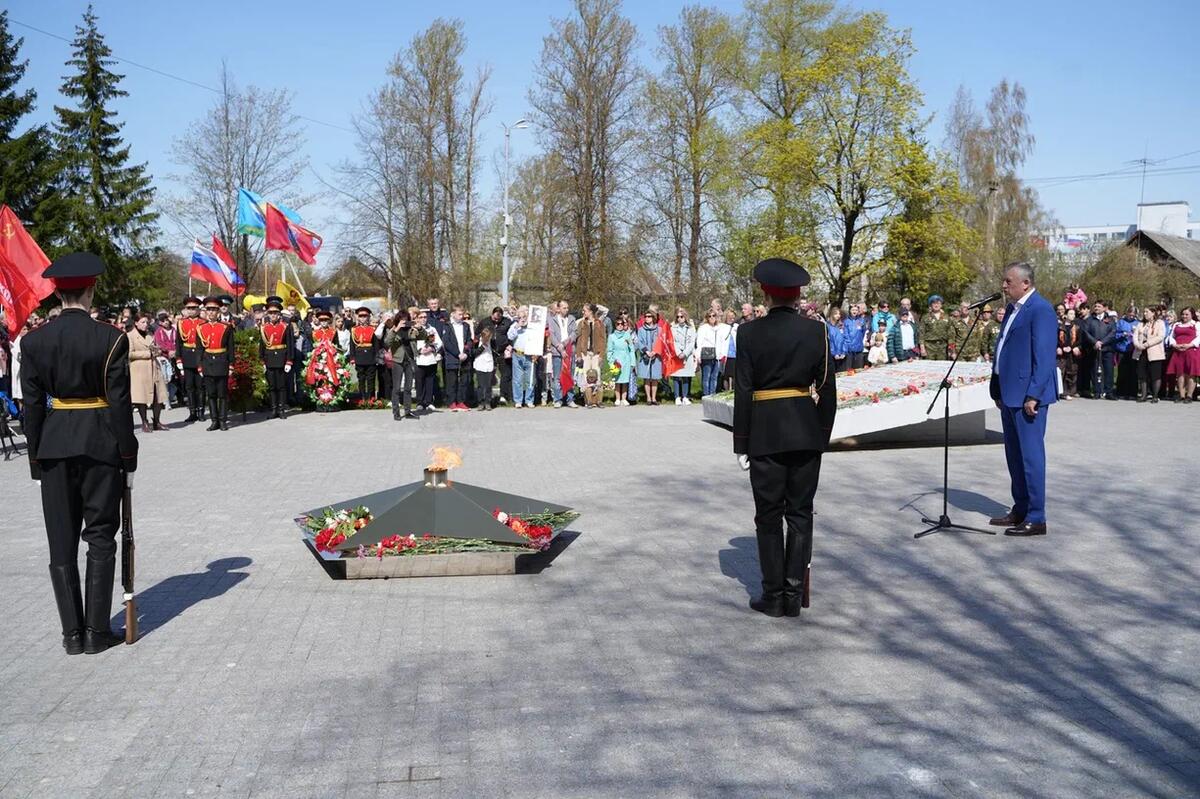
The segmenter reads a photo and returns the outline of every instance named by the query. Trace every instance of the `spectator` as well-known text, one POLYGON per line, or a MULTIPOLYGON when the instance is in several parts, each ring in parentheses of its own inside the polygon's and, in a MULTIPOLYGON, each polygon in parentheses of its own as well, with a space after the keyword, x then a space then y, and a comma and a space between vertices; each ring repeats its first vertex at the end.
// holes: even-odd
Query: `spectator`
POLYGON ((563 360, 566 356, 566 346, 576 338, 577 324, 575 317, 569 315, 569 304, 562 299, 553 304, 547 326, 549 336, 550 370, 552 397, 555 409, 565 406, 573 408, 577 407, 571 391, 564 391, 561 378, 563 360))
POLYGON ((1107 303, 1097 300, 1092 307, 1092 314, 1084 323, 1081 329, 1084 348, 1092 354, 1090 379, 1093 399, 1116 399, 1113 389, 1113 350, 1116 331, 1113 322, 1107 313, 1107 303))
POLYGON ((848 362, 846 348, 843 314, 841 307, 834 307, 830 312, 829 317, 826 321, 831 356, 834 358, 835 372, 842 372, 847 368, 848 362))
POLYGON ((886 332, 890 333, 897 321, 897 317, 890 311, 890 306, 887 300, 877 301, 875 313, 871 317, 869 329, 874 331, 878 329, 878 323, 881 321, 885 322, 886 328, 886 332))
POLYGON ((391 370, 392 374, 390 399, 394 420, 409 419, 420 419, 412 411, 411 406, 416 367, 415 360, 417 343, 412 340, 412 318, 409 310, 401 309, 390 319, 383 337, 384 348, 391 355, 391 370))
POLYGON ((446 325, 442 351, 446 398, 450 411, 464 411, 469 410, 468 404, 467 383, 471 378, 471 349, 472 338, 469 326, 463 318, 463 305, 455 304, 450 315, 450 322, 446 325))
POLYGON ((593 370, 599 375, 602 370, 607 351, 607 333, 603 322, 598 315, 598 307, 594 304, 584 304, 583 309, 583 318, 577 324, 575 339, 575 357, 584 374, 593 370))
POLYGON ((935 294, 928 297, 929 311, 923 318, 920 325, 920 334, 923 357, 936 360, 948 360, 950 356, 950 344, 954 337, 954 321, 943 311, 943 298, 939 295, 935 294))
POLYGON ((867 359, 870 366, 876 366, 886 364, 888 360, 887 339, 888 341, 887 324, 886 319, 880 319, 877 323, 877 328, 871 339, 871 345, 868 354, 867 359))
POLYGON ((919 324, 919 317, 912 307, 912 299, 905 297, 900 300, 900 308, 901 316, 904 311, 909 312, 914 324, 919 324))
POLYGON ((741 315, 737 322, 740 323, 744 323, 750 321, 755 318, 755 310, 753 305, 747 302, 740 305, 741 315))
POLYGON ((1079 336, 1079 328, 1076 321, 1076 313, 1074 309, 1067 309, 1060 303, 1056 308, 1056 312, 1060 307, 1063 312, 1059 319, 1058 336, 1056 351, 1057 366, 1062 375, 1063 385, 1063 399, 1072 400, 1078 397, 1078 377, 1079 359, 1081 354, 1079 336))
POLYGON ((696 331, 692 325, 685 309, 678 306, 675 315, 675 321, 670 325, 676 354, 682 361, 682 364, 671 376, 676 405, 691 404, 690 394, 692 378, 695 374, 695 361, 696 331))
POLYGON ((494 360, 499 369, 500 374, 499 383, 499 404, 505 404, 512 400, 512 348, 507 334, 513 320, 505 315, 504 310, 499 306, 495 306, 488 318, 481 321, 479 325, 479 336, 485 330, 491 330, 490 341, 494 360))
POLYGON ((727 345, 724 351, 717 350, 722 360, 721 376, 724 383, 724 389, 728 391, 733 389, 736 367, 736 332, 740 323, 732 310, 727 310, 725 314, 724 324, 729 328, 729 333, 727 345))
POLYGON ((347 308, 342 316, 335 317, 335 329, 338 349, 345 353, 350 350, 353 322, 346 319, 349 311, 347 308))
POLYGON ((754 306, 753 313, 753 318, 756 319, 766 316, 767 312, 766 306, 762 304, 754 306))
POLYGON ((1134 330, 1131 344, 1132 360, 1136 365, 1138 384, 1137 402, 1146 402, 1157 403, 1166 354, 1164 345, 1166 340, 1165 325, 1157 316, 1157 309, 1148 306, 1143 310, 1141 324, 1134 330))
POLYGON ((652 406, 658 405, 657 393, 658 381, 662 379, 662 358, 653 349, 659 335, 658 317, 655 311, 648 310, 643 317, 642 326, 637 330, 636 347, 639 358, 636 375, 644 382, 647 403, 652 406))
POLYGON ((413 332, 419 344, 416 348, 417 385, 416 390, 418 408, 422 409, 427 413, 435 412, 435 390, 437 379, 437 371, 443 345, 437 326, 431 323, 428 309, 423 309, 418 313, 416 328, 413 332))
POLYGON ((701 396, 707 396, 716 392, 717 372, 720 363, 717 355, 718 349, 717 341, 719 337, 719 320, 717 312, 711 308, 705 314, 704 321, 697 327, 695 344, 701 372, 701 396))
POLYGON ((1175 402, 1191 403, 1196 390, 1196 379, 1200 374, 1200 341, 1197 336, 1196 309, 1190 306, 1182 309, 1179 314, 1179 321, 1172 327, 1169 343, 1172 348, 1172 354, 1167 366, 1167 375, 1176 379, 1177 394, 1175 402))
POLYGON ((163 373, 163 379, 167 386, 167 398, 168 408, 175 405, 179 387, 175 370, 173 366, 176 356, 176 329, 170 314, 162 310, 159 314, 159 324, 154 333, 154 341, 162 357, 159 362, 159 367, 163 373))
POLYGON ((869 321, 864 314, 866 308, 861 304, 850 304, 850 314, 843 322, 844 347, 846 354, 847 367, 852 370, 862 369, 865 362, 865 345, 870 328, 868 326, 869 321))
POLYGON ((139 314, 131 330, 126 334, 129 341, 130 387, 130 399, 141 420, 142 432, 166 431, 160 420, 161 410, 167 398, 167 388, 158 361, 161 352, 155 343, 153 335, 149 331, 150 318, 149 314, 139 314), (147 407, 152 408, 153 416, 152 425, 147 419, 147 407))
POLYGON ((613 334, 607 340, 606 356, 616 373, 614 378, 615 390, 614 406, 629 406, 629 386, 633 379, 633 371, 636 360, 634 336, 630 329, 630 323, 627 315, 623 311, 617 317, 613 334))
POLYGON ((534 371, 535 357, 525 353, 523 348, 528 346, 524 338, 529 329, 528 321, 529 311, 527 306, 519 306, 515 318, 508 330, 508 338, 513 350, 512 358, 513 372, 513 395, 515 408, 533 407, 534 389, 535 382, 534 371))
POLYGON ((920 344, 919 332, 910 311, 902 310, 899 320, 887 336, 887 349, 888 359, 893 363, 905 362, 919 358, 920 344))
POLYGON ((1088 303, 1088 297, 1082 290, 1077 283, 1071 283, 1064 295, 1063 304, 1067 310, 1075 309, 1077 310, 1082 306, 1086 307, 1088 303))
POLYGON ((474 350, 473 366, 476 386, 477 409, 482 410, 492 410, 492 387, 495 369, 495 356, 492 345, 492 337, 494 328, 489 326, 481 329, 479 334, 478 345, 474 350))
POLYGON ((1136 307, 1130 303, 1125 314, 1115 324, 1116 335, 1114 341, 1116 368, 1116 385, 1115 392, 1118 397, 1124 399, 1134 399, 1138 394, 1138 370, 1133 351, 1133 342, 1134 334, 1140 323, 1136 307))

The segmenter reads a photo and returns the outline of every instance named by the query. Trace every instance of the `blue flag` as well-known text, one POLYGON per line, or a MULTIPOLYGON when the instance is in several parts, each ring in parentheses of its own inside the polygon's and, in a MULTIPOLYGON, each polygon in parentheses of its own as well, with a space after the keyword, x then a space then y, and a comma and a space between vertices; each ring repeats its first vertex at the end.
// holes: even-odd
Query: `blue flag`
MULTIPOLYGON (((266 202, 262 196, 244 188, 238 188, 238 234, 265 237, 265 216, 266 202)), ((297 224, 303 223, 301 217, 293 210, 281 204, 274 204, 277 209, 293 222, 297 224)))

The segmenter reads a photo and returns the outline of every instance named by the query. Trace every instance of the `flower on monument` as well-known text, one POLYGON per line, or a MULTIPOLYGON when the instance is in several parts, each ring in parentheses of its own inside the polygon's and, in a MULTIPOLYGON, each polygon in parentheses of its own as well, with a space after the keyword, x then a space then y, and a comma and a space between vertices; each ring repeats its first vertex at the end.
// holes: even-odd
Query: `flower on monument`
POLYGON ((509 520, 509 515, 498 508, 493 509, 493 515, 496 520, 502 524, 507 524, 509 520))

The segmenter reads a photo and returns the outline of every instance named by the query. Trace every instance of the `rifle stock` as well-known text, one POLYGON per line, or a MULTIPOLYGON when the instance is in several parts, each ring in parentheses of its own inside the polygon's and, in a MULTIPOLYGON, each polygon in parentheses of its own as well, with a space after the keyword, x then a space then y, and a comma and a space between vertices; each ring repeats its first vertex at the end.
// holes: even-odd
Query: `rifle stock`
POLYGON ((811 570, 811 563, 806 566, 803 579, 801 595, 801 608, 808 608, 810 604, 811 570))
POLYGON ((131 496, 131 488, 125 487, 122 504, 122 528, 121 532, 122 548, 122 581, 125 610, 125 644, 133 644, 137 639, 137 621, 136 602, 134 597, 135 545, 132 521, 131 496))

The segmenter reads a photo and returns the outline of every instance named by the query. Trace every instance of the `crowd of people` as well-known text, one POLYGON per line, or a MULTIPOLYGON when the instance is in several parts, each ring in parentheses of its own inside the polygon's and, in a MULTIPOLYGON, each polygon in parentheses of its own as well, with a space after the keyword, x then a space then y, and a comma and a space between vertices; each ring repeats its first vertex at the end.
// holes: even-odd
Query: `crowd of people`
MULTIPOLYGON (((435 296, 418 306, 376 313, 365 307, 331 310, 257 306, 240 314, 231 297, 221 297, 207 315, 235 329, 261 329, 270 322, 287 331, 271 349, 281 350, 271 390, 274 415, 307 402, 299 367, 323 339, 345 354, 356 376, 356 397, 391 404, 395 419, 413 419, 438 410, 488 410, 497 405, 575 407, 658 405, 664 396, 678 406, 731 387, 737 363, 737 327, 767 313, 765 306, 743 303, 735 310, 714 299, 695 321, 683 306, 665 317, 658 305, 649 305, 642 314, 586 303, 577 317, 566 299, 548 303, 544 319, 531 319, 531 307, 513 303, 477 320, 459 303, 446 308, 435 296), (529 347, 528 329, 544 327, 541 348, 529 347), (666 341, 674 354, 669 374, 663 371, 666 341)), ((1059 322, 1058 364, 1063 398, 1193 401, 1200 368, 1195 308, 1128 307, 1121 316, 1104 300, 1091 301, 1074 284, 1056 305, 1059 322)), ((825 323, 837 372, 920 359, 990 361, 1004 320, 1004 307, 983 306, 975 323, 966 301, 948 311, 942 296, 932 295, 920 314, 906 296, 894 310, 886 299, 827 309, 801 301, 800 311, 825 323)), ((191 419, 205 419, 208 402, 194 398, 205 386, 187 381, 196 364, 184 364, 201 312, 199 298, 190 298, 177 313, 162 309, 152 314, 126 308, 110 316, 92 308, 92 317, 120 328, 130 337, 132 396, 144 432, 165 430, 159 414, 164 407, 187 404, 191 419)), ((0 332, 0 390, 20 404, 20 341, 0 332)), ((55 308, 45 317, 34 314, 23 333, 56 316, 55 308)))

